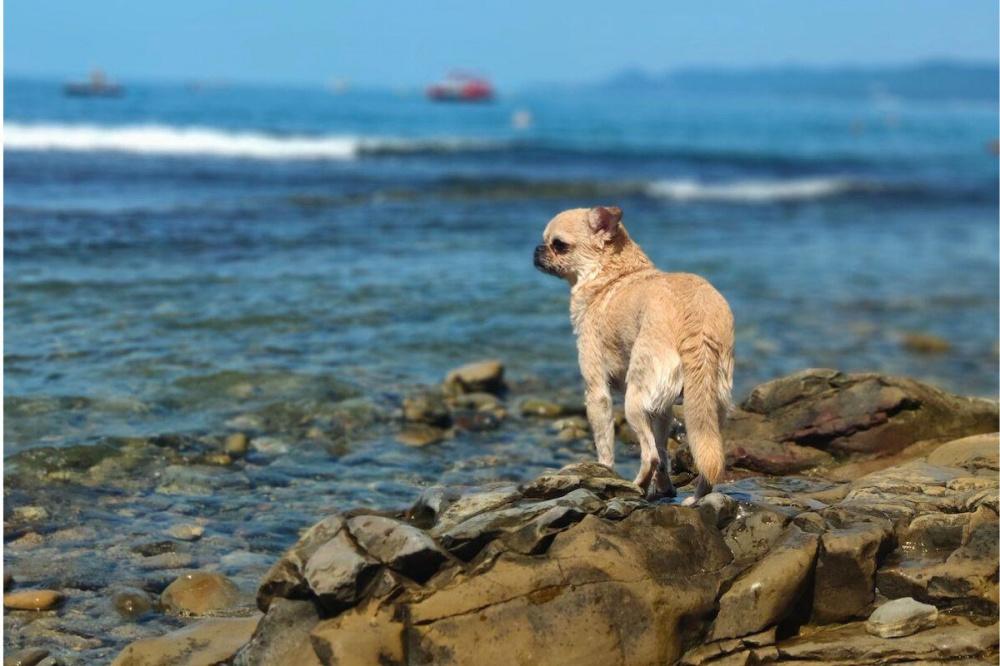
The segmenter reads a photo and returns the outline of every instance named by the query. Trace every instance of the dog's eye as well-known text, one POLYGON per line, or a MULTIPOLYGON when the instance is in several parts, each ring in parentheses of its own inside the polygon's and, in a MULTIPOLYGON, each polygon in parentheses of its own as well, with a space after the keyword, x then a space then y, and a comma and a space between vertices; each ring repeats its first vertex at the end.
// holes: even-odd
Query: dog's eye
POLYGON ((554 239, 551 244, 554 252, 558 254, 562 254, 568 251, 570 246, 562 240, 558 239, 554 239))

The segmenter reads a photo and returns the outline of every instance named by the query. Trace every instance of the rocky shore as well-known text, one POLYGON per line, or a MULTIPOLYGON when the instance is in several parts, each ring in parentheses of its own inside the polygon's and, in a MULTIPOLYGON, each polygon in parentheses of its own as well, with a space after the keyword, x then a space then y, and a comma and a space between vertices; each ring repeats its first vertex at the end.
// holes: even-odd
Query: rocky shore
MULTIPOLYGON (((235 603, 240 593, 222 577, 194 576, 172 582, 159 603, 190 619, 175 632, 134 641, 116 657, 118 666, 231 663, 236 664, 746 664, 785 661, 840 664, 997 662, 998 502, 998 414, 996 402, 951 395, 914 380, 812 369, 761 385, 742 403, 727 427, 729 478, 697 507, 680 507, 686 488, 674 502, 647 503, 632 482, 593 462, 574 463, 522 482, 430 487, 411 505, 393 512, 339 507, 307 530, 260 580, 253 609, 235 603)), ((585 439, 587 426, 573 402, 533 397, 514 404, 505 394, 502 365, 480 364, 457 369, 442 386, 405 399, 396 437, 405 446, 430 446, 451 436, 455 429, 493 429, 514 410, 524 419, 551 419, 560 439, 585 439)), ((689 455, 680 430, 671 445, 679 487, 692 480, 689 455)))

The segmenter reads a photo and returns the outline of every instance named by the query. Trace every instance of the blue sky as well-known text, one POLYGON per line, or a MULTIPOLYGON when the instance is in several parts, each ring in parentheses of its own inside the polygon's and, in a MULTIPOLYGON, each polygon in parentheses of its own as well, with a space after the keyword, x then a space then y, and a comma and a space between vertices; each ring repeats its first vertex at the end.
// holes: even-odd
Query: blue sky
POLYGON ((691 0, 687 2, 575 0, 571 2, 540 0, 474 1, 302 0, 285 2, 253 0, 170 0, 163 2, 92 0, 9 0, 5 4, 5 73, 58 78, 80 75, 98 65, 119 79, 179 80, 206 79, 317 84, 338 77, 365 84, 420 85, 454 67, 476 68, 508 87, 536 81, 587 81, 601 78, 623 68, 637 66, 656 71, 692 65, 750 66, 776 64, 894 64, 939 57, 996 61, 998 6, 997 0, 765 0, 745 1, 691 0))

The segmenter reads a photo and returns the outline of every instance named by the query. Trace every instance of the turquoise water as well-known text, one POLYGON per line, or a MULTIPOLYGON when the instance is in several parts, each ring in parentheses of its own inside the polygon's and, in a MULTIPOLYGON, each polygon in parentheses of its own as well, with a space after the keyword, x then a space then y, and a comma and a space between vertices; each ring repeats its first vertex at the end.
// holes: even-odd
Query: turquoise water
MULTIPOLYGON (((155 614, 136 623, 110 613, 106 599, 123 582, 155 594, 181 570, 196 567, 223 570, 249 593, 270 560, 294 540, 297 530, 336 506, 404 506, 427 484, 517 480, 592 454, 589 441, 562 442, 543 422, 511 418, 487 432, 463 430, 441 444, 414 450, 394 442, 401 397, 467 361, 489 357, 504 359, 512 387, 509 410, 526 394, 578 396, 579 384, 565 285, 534 270, 530 256, 547 221, 561 209, 594 204, 621 205, 629 231, 663 269, 693 271, 708 277, 730 301, 737 321, 737 398, 761 381, 811 365, 912 375, 961 393, 995 395, 997 383, 997 159, 987 147, 997 134, 996 104, 865 99, 715 96, 693 98, 564 90, 503 95, 493 106, 439 106, 405 93, 132 85, 121 100, 64 99, 57 83, 8 81, 5 88, 5 506, 42 506, 50 517, 7 521, 5 560, 20 582, 62 588, 70 597, 52 629, 83 641, 63 658, 104 659, 131 638, 162 631, 178 621, 155 614), (204 465, 222 437, 233 431, 252 433, 251 453, 230 465, 204 465), (903 336, 916 331, 948 340, 950 351, 926 356, 906 350, 903 336), (169 541, 167 528, 194 521, 205 525, 205 537, 193 544, 169 541), (146 556, 165 538, 176 553, 157 565, 146 556)), ((68 645, 75 641, 38 634, 15 617, 8 626, 8 645, 68 645)), ((634 452, 623 451, 624 471, 634 464, 634 452)))

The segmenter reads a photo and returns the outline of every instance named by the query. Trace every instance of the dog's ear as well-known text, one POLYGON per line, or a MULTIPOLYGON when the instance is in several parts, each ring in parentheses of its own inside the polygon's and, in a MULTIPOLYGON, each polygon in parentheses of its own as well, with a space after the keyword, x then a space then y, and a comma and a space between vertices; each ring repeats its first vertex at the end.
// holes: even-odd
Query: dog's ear
POLYGON ((591 209, 588 213, 588 221, 591 231, 596 234, 606 234, 608 238, 613 238, 618 231, 622 215, 621 209, 617 207, 605 207, 599 206, 591 209))

